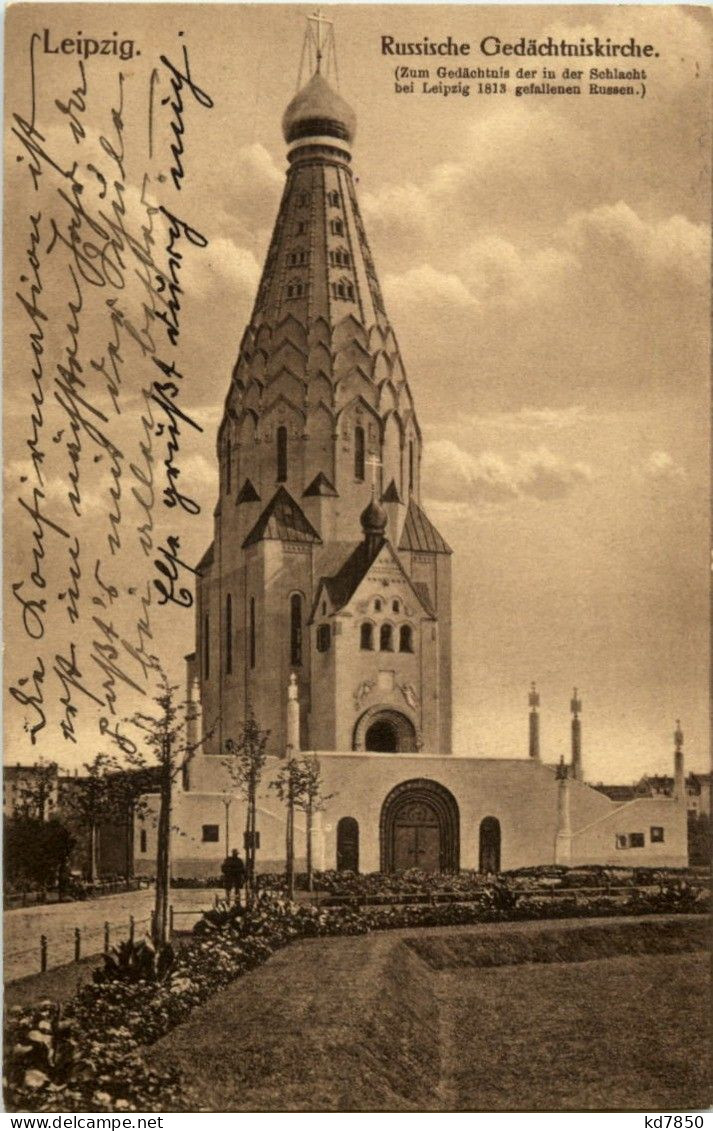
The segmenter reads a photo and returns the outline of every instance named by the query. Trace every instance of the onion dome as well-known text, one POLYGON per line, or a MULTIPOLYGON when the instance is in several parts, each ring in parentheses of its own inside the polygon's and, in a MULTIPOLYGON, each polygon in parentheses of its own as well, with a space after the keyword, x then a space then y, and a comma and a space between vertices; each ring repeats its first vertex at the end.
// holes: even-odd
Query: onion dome
POLYGON ((356 131, 356 116, 353 110, 339 94, 333 90, 318 71, 290 102, 285 111, 282 124, 284 138, 288 144, 303 138, 312 137, 333 137, 348 142, 353 141, 356 131))
POLYGON ((360 521, 365 535, 375 534, 378 535, 383 535, 388 522, 388 517, 384 508, 372 497, 369 503, 360 516, 360 521))

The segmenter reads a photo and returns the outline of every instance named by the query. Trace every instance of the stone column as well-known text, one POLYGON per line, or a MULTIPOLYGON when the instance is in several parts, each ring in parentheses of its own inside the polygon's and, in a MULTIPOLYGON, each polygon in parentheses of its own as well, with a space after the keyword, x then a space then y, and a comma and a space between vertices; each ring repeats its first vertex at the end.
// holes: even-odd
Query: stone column
POLYGON ((581 729, 581 721, 579 717, 582 708, 582 704, 577 692, 577 688, 574 688, 573 695, 570 705, 572 714, 571 733, 572 765, 572 776, 575 781, 583 781, 582 756, 581 729))
POLYGON ((529 697, 530 712, 529 717, 529 758, 539 760, 540 753, 539 717, 538 710, 540 702, 540 697, 536 690, 534 681, 531 686, 529 697))
POLYGON ((568 769, 562 758, 556 772, 556 777, 558 785, 557 810, 557 825, 555 845, 555 864, 570 865, 571 859, 572 835, 570 817, 570 782, 568 769))
POLYGON ((300 715, 297 680, 294 671, 290 676, 288 688, 287 715, 287 725, 286 729, 287 745, 291 754, 295 755, 301 751, 300 738, 300 715))

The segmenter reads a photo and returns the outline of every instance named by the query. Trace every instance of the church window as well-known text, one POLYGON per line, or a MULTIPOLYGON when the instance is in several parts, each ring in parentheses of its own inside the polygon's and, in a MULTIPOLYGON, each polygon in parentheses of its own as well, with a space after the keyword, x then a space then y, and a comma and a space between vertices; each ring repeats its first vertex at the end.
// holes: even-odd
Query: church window
POLYGON ((293 667, 301 666, 302 662, 302 597, 298 594, 293 594, 290 599, 290 662, 293 667))
POLYGON ((629 847, 635 848, 644 847, 645 841, 644 833, 629 833, 629 847))
POLYGON ((332 233, 340 236, 344 235, 344 222, 340 219, 336 219, 331 221, 330 226, 332 233))
POLYGON ((348 300, 354 300, 354 289, 353 284, 345 280, 340 281, 332 284, 332 291, 333 297, 348 300))
POLYGON ((372 623, 368 622, 364 622, 361 626, 360 631, 360 646, 362 650, 367 650, 371 651, 374 647, 373 632, 374 627, 372 623))
POLYGON ((288 298, 295 298, 302 297, 304 293, 304 285, 300 282, 294 282, 287 285, 286 292, 288 298))
POLYGON ((327 602, 323 600, 321 608, 321 613, 323 616, 326 615, 327 608, 326 603, 327 602))
POLYGON ((204 824, 202 827, 202 841, 205 843, 217 843, 219 840, 219 825, 215 824, 204 824))
POLYGON ((288 254, 286 258, 287 265, 290 266, 303 265, 306 261, 306 253, 303 251, 296 251, 288 254))
POLYGON ((615 840, 617 849, 626 849, 628 846, 628 842, 626 834, 617 834, 615 840))
POLYGON ((316 645, 319 652, 325 652, 329 650, 331 641, 331 632, 329 624, 324 624, 317 627, 316 645))
POLYGON ((226 598, 225 621, 225 668, 226 674, 232 674, 232 597, 229 593, 226 598))
POLYGON ((394 600, 392 603, 392 610, 393 612, 398 614, 400 611, 400 604, 399 600, 394 600))
POLYGON ((303 220, 296 223, 296 231, 295 229, 297 235, 301 235, 305 234, 306 230, 306 224, 303 220))
POLYGON ((651 826, 650 831, 650 837, 651 843, 664 843, 664 828, 660 826, 651 826))
POLYGON ((403 625, 400 627, 399 638, 399 651, 403 653, 413 653, 413 638, 412 627, 409 625, 403 625))
POLYGON ((276 453, 277 467, 276 477, 278 482, 285 482, 288 476, 287 469, 287 461, 288 457, 287 446, 288 435, 286 426, 282 425, 277 429, 276 438, 276 443, 277 449, 276 453))
POLYGON ((249 606, 249 653, 250 667, 254 669, 256 661, 256 625, 255 598, 251 596, 249 606))
POLYGON ((341 199, 339 192, 334 190, 327 193, 327 199, 329 204, 336 207, 340 205, 341 199))
POLYGON ((208 680, 210 672, 210 648, 209 625, 209 617, 207 613, 204 617, 203 650, 203 671, 204 679, 208 680))
POLYGON ((186 757, 181 766, 182 787, 184 791, 190 791, 190 767, 189 758, 186 757))
POLYGON ((379 598, 374 599, 374 608, 376 612, 380 612, 382 610, 383 604, 382 600, 379 598))
POLYGON ((414 448, 413 441, 410 439, 408 450, 408 460, 409 492, 413 491, 414 485, 414 448))
POLYGON ((363 427, 357 426, 355 430, 354 469, 355 480, 363 481, 365 473, 365 435, 363 427))
POLYGON ((391 625, 387 623, 381 625, 380 634, 380 651, 393 651, 393 629, 391 625))
POLYGON ((330 251, 330 260, 331 266, 338 266, 349 267, 351 264, 351 255, 345 250, 339 249, 334 251, 330 251))
POLYGON ((146 829, 140 829, 140 853, 147 853, 147 833, 146 829))
POLYGON ((300 192, 297 197, 297 203, 299 207, 303 207, 308 205, 310 198, 310 194, 306 192, 300 192))

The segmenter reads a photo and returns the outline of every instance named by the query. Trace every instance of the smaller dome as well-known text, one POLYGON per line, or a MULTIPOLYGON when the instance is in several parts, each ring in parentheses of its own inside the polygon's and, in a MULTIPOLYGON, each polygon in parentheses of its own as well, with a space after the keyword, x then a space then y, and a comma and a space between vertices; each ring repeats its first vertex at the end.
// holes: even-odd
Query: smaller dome
POLYGON ((303 137, 316 136, 332 136, 351 143, 356 133, 356 115, 348 104, 327 82, 318 71, 289 103, 283 117, 282 127, 285 140, 289 143, 303 137))
POLYGON ((388 521, 388 517, 384 508, 372 497, 369 503, 360 516, 360 520, 364 534, 383 534, 386 528, 388 521))

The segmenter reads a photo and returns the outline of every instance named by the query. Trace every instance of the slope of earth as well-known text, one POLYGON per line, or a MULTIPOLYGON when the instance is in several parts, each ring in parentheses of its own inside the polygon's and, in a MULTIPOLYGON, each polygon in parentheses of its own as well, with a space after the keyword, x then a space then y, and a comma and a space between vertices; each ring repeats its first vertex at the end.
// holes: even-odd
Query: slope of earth
POLYGON ((196 1010, 190 1019, 146 1052, 155 1066, 177 1065, 182 1070, 197 1111, 352 1111, 687 1110, 708 1106, 708 970, 705 952, 707 924, 701 917, 668 918, 485 925, 304 941, 290 946, 196 1010))

